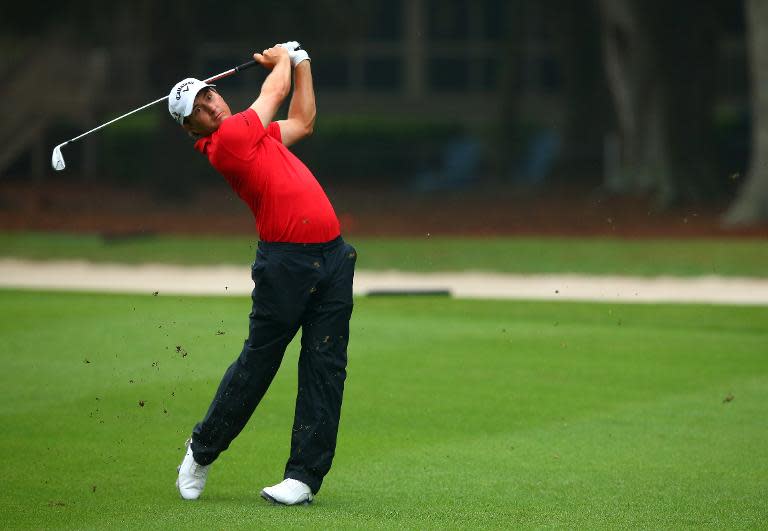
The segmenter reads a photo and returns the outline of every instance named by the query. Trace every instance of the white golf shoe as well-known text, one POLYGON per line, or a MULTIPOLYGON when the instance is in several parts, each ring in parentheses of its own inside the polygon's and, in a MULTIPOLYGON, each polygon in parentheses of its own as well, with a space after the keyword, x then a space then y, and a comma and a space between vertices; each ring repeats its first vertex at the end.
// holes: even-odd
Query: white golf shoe
POLYGON ((187 450, 184 458, 181 464, 178 468, 178 476, 176 481, 176 485, 182 498, 188 500, 195 500, 199 498, 205 486, 210 465, 203 466, 198 464, 194 459, 191 447, 191 439, 187 439, 186 444, 187 450))
POLYGON ((310 504, 314 498, 312 492, 309 486, 302 482, 291 478, 288 478, 273 486, 264 488, 261 492, 261 496, 269 502, 285 505, 310 504))

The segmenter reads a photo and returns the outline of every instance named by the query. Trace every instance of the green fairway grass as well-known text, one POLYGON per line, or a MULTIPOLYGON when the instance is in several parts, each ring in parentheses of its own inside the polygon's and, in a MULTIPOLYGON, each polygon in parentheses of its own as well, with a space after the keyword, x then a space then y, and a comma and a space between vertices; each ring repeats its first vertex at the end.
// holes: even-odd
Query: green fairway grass
MULTIPOLYGON (((603 238, 428 238, 392 239, 351 237, 351 241, 359 251, 358 268, 378 270, 396 269, 419 272, 472 270, 517 273, 554 273, 609 274, 651 276, 660 275, 689 276, 707 275, 768 277, 768 244, 758 239, 682 240, 630 240, 603 238)), ((98 235, 43 233, 7 233, 0 233, 0 257, 15 257, 40 260, 61 259, 80 259, 98 262, 142 263, 147 262, 201 265, 225 263, 242 264, 253 260, 256 239, 247 237, 146 235, 123 238, 104 238, 98 235)))
POLYGON ((315 502, 309 507, 272 507, 257 496, 261 487, 279 482, 288 452, 295 394, 297 343, 291 345, 276 380, 244 432, 212 467, 205 493, 197 503, 180 500, 173 484, 186 437, 205 411, 221 376, 242 347, 250 306, 248 298, 178 297, 0 291, 0 355, 3 363, 0 444, 5 454, 1 462, 0 510, 4 528, 298 529, 379 528, 437 529, 452 528, 765 528, 768 524, 768 421, 768 308, 679 305, 629 305, 504 301, 463 301, 446 298, 357 298, 353 317, 347 385, 335 464, 315 502))

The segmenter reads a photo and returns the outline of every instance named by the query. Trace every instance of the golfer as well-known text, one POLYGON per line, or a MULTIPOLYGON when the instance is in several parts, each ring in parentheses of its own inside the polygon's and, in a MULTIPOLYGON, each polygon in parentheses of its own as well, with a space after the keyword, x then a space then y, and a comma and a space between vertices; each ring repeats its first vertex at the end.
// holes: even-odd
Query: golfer
POLYGON ((239 356, 226 371, 204 419, 195 426, 178 474, 177 487, 183 499, 197 499, 203 492, 210 466, 245 426, 270 385, 280 365, 286 347, 301 327, 301 348, 298 367, 298 388, 290 451, 282 482, 262 490, 261 495, 270 502, 289 505, 310 503, 319 490, 334 458, 346 373, 349 324, 353 306, 352 289, 356 251, 341 238, 339 221, 324 191, 308 168, 286 148, 312 133, 316 111, 309 55, 294 42, 287 42, 255 54, 253 58, 270 72, 264 81, 259 96, 248 109, 235 115, 215 88, 191 77, 176 84, 169 94, 169 113, 196 140, 194 145, 224 177, 253 212, 260 241, 251 273, 254 284, 248 336, 239 356), (294 88, 286 120, 273 121, 274 115, 290 91, 293 76, 294 88))

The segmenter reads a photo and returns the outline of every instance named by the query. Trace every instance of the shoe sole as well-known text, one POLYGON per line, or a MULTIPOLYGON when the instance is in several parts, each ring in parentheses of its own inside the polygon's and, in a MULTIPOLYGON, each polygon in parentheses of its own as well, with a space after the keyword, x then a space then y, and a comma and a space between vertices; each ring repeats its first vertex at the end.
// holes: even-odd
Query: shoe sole
POLYGON ((288 504, 278 501, 263 490, 260 493, 261 497, 274 505, 287 506, 297 505, 301 505, 306 506, 311 504, 313 500, 306 500, 302 502, 294 504, 288 504))

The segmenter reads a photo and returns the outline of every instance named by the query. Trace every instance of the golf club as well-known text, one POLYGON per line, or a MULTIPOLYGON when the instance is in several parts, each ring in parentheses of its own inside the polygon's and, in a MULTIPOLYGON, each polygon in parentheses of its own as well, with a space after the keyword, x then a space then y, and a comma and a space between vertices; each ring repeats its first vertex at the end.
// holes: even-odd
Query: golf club
MULTIPOLYGON (((168 96, 166 95, 109 121, 81 134, 58 145, 53 149, 52 158, 52 166, 54 170, 61 171, 66 167, 62 152, 63 147, 78 140, 115 122, 160 102, 167 100, 168 96)), ((205 83, 210 83, 229 76, 251 67, 258 63, 254 60, 245 63, 215 75, 204 80, 205 83)))

